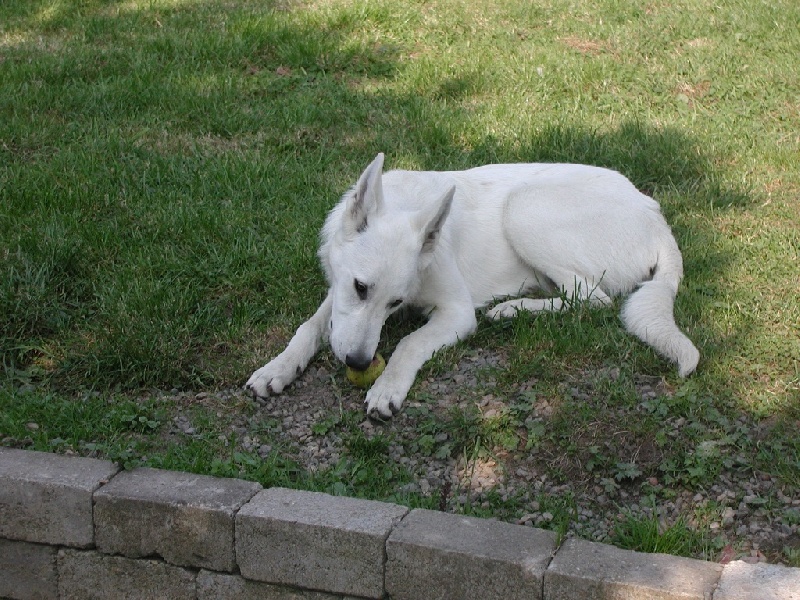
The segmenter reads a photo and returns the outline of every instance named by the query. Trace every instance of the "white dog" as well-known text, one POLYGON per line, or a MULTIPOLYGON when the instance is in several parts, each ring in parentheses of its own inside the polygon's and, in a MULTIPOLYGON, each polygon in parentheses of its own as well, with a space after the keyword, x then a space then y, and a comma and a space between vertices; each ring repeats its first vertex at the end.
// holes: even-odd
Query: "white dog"
POLYGON ((631 293, 620 314, 626 329, 676 364, 682 377, 695 371, 700 352, 674 323, 673 304, 682 275, 682 256, 656 201, 638 191, 623 175, 607 169, 575 164, 528 164, 490 165, 459 172, 382 171, 384 158, 380 153, 329 214, 322 231, 319 254, 329 285, 327 296, 315 314, 299 328, 285 350, 250 377, 246 387, 258 396, 279 393, 303 371, 323 341, 328 340, 337 358, 358 371, 367 368, 376 351, 384 321, 403 304, 423 308, 428 322, 399 342, 385 369, 366 395, 368 415, 385 419, 399 411, 420 367, 439 349, 465 339, 477 328, 475 310, 501 297, 516 297, 535 289, 554 295, 544 299, 518 298, 502 302, 487 312, 490 318, 512 317, 519 311, 556 311, 565 307, 562 299, 572 298, 600 305, 609 303, 612 296, 631 293))

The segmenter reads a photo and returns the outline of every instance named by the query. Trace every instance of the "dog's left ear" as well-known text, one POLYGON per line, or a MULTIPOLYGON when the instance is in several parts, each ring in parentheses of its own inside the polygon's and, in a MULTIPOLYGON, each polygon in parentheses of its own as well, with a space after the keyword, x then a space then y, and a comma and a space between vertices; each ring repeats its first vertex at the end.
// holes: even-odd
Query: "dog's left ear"
POLYGON ((456 187, 452 186, 441 198, 438 203, 438 209, 434 216, 425 223, 423 231, 422 246, 421 250, 423 253, 430 252, 434 249, 439 238, 442 227, 450 211, 456 187))
POLYGON ((384 159, 384 154, 380 152, 361 175, 346 206, 343 224, 348 236, 364 231, 367 226, 369 217, 381 211, 383 203, 382 174, 384 159))

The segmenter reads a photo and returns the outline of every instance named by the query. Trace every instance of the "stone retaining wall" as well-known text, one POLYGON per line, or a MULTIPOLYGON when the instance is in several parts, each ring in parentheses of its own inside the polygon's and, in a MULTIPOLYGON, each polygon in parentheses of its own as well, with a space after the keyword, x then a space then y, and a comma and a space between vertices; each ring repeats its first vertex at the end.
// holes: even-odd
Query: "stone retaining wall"
POLYGON ((279 488, 264 489, 257 483, 144 468, 125 472, 109 461, 0 448, 0 597, 15 599, 262 599, 283 600, 351 598, 515 600, 648 599, 671 600, 800 600, 800 569, 735 561, 725 566, 666 555, 644 554, 571 538, 557 549, 555 533, 523 526, 383 503, 279 488))

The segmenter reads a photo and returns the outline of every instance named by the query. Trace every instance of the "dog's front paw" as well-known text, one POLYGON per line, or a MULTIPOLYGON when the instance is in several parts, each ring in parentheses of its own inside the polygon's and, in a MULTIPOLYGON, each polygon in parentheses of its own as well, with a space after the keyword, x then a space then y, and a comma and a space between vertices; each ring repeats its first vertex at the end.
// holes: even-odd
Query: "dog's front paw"
POLYGON ((400 411, 408 391, 406 387, 398 386, 390 382, 383 383, 383 378, 379 378, 368 392, 365 399, 366 409, 368 416, 380 420, 384 420, 389 419, 400 411))
POLYGON ((245 385, 245 388, 258 397, 266 397, 272 394, 278 394, 298 376, 303 369, 298 365, 294 365, 279 356, 271 361, 267 364, 254 372, 245 385))

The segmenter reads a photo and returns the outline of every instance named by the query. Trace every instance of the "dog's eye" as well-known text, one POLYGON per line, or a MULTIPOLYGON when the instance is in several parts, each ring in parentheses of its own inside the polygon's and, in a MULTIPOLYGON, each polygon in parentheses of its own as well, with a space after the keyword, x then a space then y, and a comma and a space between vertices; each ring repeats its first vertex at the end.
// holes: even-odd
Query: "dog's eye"
POLYGON ((362 300, 366 299, 368 288, 367 284, 362 282, 355 278, 354 283, 354 287, 358 297, 362 300))
POLYGON ((398 307, 404 301, 401 299, 397 299, 395 300, 389 304, 389 308, 392 309, 398 307))

